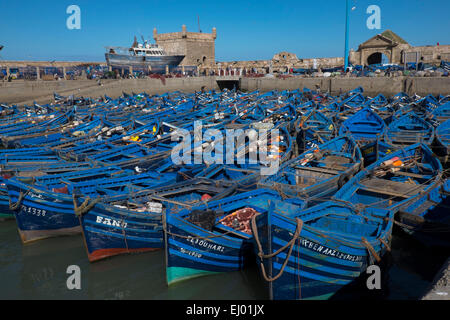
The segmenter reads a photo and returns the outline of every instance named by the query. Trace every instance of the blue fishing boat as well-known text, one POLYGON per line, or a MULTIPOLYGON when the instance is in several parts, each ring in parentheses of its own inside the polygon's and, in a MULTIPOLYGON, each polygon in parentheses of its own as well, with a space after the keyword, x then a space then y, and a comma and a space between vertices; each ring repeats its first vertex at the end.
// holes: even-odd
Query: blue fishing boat
POLYGON ((439 125, 439 126, 436 130, 436 137, 438 142, 437 151, 438 155, 442 157, 443 159, 443 163, 445 164, 449 162, 450 150, 450 119, 439 125))
POLYGON ((361 153, 364 159, 364 166, 366 167, 377 161, 382 158, 383 158, 387 155, 392 153, 399 148, 381 141, 377 140, 366 144, 360 147, 361 153))
POLYGON ((344 136, 336 138, 309 150, 302 154, 298 157, 283 164, 276 174, 262 179, 258 186, 276 190, 285 198, 299 197, 309 204, 332 195, 350 179, 353 175, 359 171, 363 164, 362 154, 356 143, 348 134, 344 136))
POLYGON ((6 181, 10 202, 10 209, 14 211, 21 239, 25 243, 51 237, 81 233, 80 223, 76 213, 89 209, 98 202, 101 195, 109 195, 134 192, 144 188, 149 188, 165 182, 159 175, 146 173, 138 175, 134 175, 117 167, 105 167, 107 168, 92 169, 79 172, 66 173, 59 176, 53 175, 35 178, 26 182, 19 178, 14 177, 6 181), (78 205, 77 194, 87 195, 82 205, 78 205))
POLYGON ((230 184, 218 184, 214 181, 205 179, 193 179, 174 184, 166 183, 162 186, 150 189, 146 188, 131 194, 123 193, 103 198, 88 210, 78 210, 89 261, 94 261, 121 254, 151 251, 161 249, 163 245, 162 217, 168 202, 172 207, 172 213, 177 208, 189 208, 202 201, 207 202, 228 194, 227 189, 233 191, 230 184))
POLYGON ((81 231, 77 217, 73 213, 73 207, 72 196, 63 193, 48 191, 23 182, 16 178, 12 178, 7 180, 6 184, 8 189, 10 209, 15 212, 16 220, 20 236, 23 243, 27 243, 38 240, 63 235, 71 235, 80 233, 81 231))
POLYGON ((443 191, 443 169, 440 162, 425 144, 416 144, 401 149, 379 160, 357 174, 332 197, 339 200, 354 204, 360 207, 380 208, 390 210, 396 214, 396 219, 404 230, 413 235, 441 238, 443 230, 450 230, 448 226, 448 210, 441 207, 435 210, 447 195, 443 191), (426 228, 430 224, 441 227, 426 228))
POLYGON ((339 131, 339 135, 342 135, 348 132, 351 133, 355 140, 359 142, 365 143, 382 138, 386 128, 384 121, 373 111, 369 108, 364 108, 356 113, 351 117, 344 121, 339 131))
POLYGON ((51 162, 45 162, 38 165, 35 162, 31 167, 23 166, 12 166, 14 167, 6 166, 2 167, 2 173, 0 177, 0 218, 5 219, 14 218, 14 211, 10 207, 11 204, 6 183, 7 180, 15 176, 19 176, 23 179, 36 179, 32 177, 47 175, 65 173, 67 172, 85 169, 91 166, 91 164, 81 163, 75 163, 71 165, 58 163, 55 164, 51 162))
POLYGON ((410 113, 398 119, 393 121, 388 127, 385 133, 385 140, 388 144, 401 146, 404 145, 409 145, 417 143, 423 143, 429 145, 434 141, 434 127, 429 123, 413 113, 410 113))
MULTIPOLYGON (((172 213, 169 206, 166 211, 164 224, 165 238, 166 270, 166 278, 169 285, 183 280, 206 275, 240 270, 253 261, 251 235, 249 227, 249 217, 267 211, 269 200, 282 199, 277 193, 271 190, 260 189, 209 202, 205 205, 198 206, 172 213), (231 220, 231 224, 225 222, 231 220)), ((281 203, 286 211, 292 210, 302 204, 299 200, 292 200, 281 203)))
POLYGON ((334 138, 336 131, 335 125, 332 120, 327 117, 319 111, 315 110, 311 110, 301 117, 299 125, 301 127, 304 141, 298 148, 302 151, 306 150, 324 143, 334 138))
POLYGON ((299 208, 289 211, 280 210, 279 202, 273 201, 266 212, 252 218, 252 229, 254 237, 256 253, 263 278, 267 281, 270 298, 275 300, 318 299, 329 299, 341 289, 354 281, 365 272, 368 266, 381 262, 384 255, 389 249, 393 223, 393 212, 388 210, 369 208, 362 210, 357 209, 350 204, 335 202, 326 202, 306 210, 299 208))
POLYGON ((443 103, 432 112, 433 115, 436 120, 442 123, 449 119, 450 119, 450 101, 446 101, 448 102, 443 103))
POLYGON ((14 213, 9 207, 9 197, 5 182, 3 177, 0 177, 0 220, 13 219, 14 217, 14 213))

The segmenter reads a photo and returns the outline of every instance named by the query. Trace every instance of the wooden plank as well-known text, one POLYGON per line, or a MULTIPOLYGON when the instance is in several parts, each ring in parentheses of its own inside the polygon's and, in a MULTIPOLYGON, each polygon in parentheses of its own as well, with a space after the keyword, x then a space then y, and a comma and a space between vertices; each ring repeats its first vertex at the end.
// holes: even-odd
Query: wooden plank
POLYGON ((430 175, 424 175, 407 172, 401 171, 397 171, 392 173, 395 175, 404 176, 405 176, 413 178, 425 179, 429 179, 430 175))
POLYGON ((321 161, 311 160, 314 161, 316 163, 325 164, 325 166, 319 168, 329 169, 332 170, 345 171, 349 169, 349 167, 343 166, 338 163, 334 162, 321 161))
POLYGON ((407 183, 375 178, 374 178, 363 181, 360 182, 361 188, 365 189, 372 192, 377 192, 382 194, 386 194, 396 196, 408 198, 408 197, 416 195, 419 191, 423 189, 424 187, 420 185, 415 185, 407 183))
POLYGON ((328 163, 346 164, 347 164, 351 163, 351 159, 347 157, 332 155, 328 156, 327 155, 323 162, 328 163))
POLYGON ((298 170, 300 170, 316 172, 329 174, 336 175, 340 173, 339 171, 325 168, 317 167, 296 166, 295 166, 294 168, 298 170))
POLYGON ((360 186, 360 189, 367 191, 381 194, 398 197, 405 198, 410 198, 407 195, 391 191, 378 188, 373 188, 365 186, 360 186))

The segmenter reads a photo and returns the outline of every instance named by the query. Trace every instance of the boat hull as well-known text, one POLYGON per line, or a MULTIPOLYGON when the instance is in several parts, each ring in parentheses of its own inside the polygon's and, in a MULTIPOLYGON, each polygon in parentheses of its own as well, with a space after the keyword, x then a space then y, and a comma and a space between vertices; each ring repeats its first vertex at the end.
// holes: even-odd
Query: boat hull
POLYGON ((124 68, 133 67, 149 69, 155 73, 164 73, 166 70, 167 65, 170 71, 176 67, 180 64, 184 57, 183 55, 146 57, 137 57, 126 55, 114 54, 110 53, 106 53, 105 56, 108 65, 112 67, 117 67, 124 68))
POLYGON ((27 243, 47 238, 61 236, 79 234, 81 230, 78 217, 74 213, 73 201, 71 196, 65 194, 61 194, 50 192, 36 188, 18 181, 8 181, 7 184, 9 196, 13 204, 19 203, 20 193, 24 194, 23 199, 15 211, 15 215, 20 236, 23 243, 27 243))
MULTIPOLYGON (((350 239, 335 233, 327 233, 327 229, 334 227, 326 222, 319 229, 306 226, 306 222, 301 225, 298 238, 294 239, 296 232, 299 227, 295 220, 271 212, 256 217, 256 227, 258 231, 258 240, 264 253, 275 253, 279 250, 283 250, 274 256, 261 261, 265 276, 274 280, 267 282, 270 296, 274 300, 297 300, 301 299, 324 300, 330 298, 346 286, 352 283, 364 273, 368 266, 376 263, 374 256, 370 254, 368 248, 362 243, 362 237, 350 239), (289 253, 290 248, 289 244, 293 240, 292 252, 289 253), (286 266, 282 268, 286 261, 286 266)), ((368 242, 378 256, 382 258, 387 249, 379 238, 389 245, 392 229, 392 222, 387 222, 377 238, 367 238, 368 242)), ((337 215, 340 207, 344 211, 349 209, 335 203, 333 210, 337 215)), ((361 231, 354 225, 345 231, 356 234, 361 231)), ((387 217, 392 217, 392 213, 384 211, 387 217)), ((320 207, 320 211, 328 209, 320 207)), ((254 248, 258 248, 257 243, 254 248)))
POLYGON ((249 261, 248 255, 252 253, 252 247, 250 242, 246 240, 236 238, 232 238, 224 235, 218 237, 216 233, 209 232, 173 215, 168 214, 166 223, 167 229, 165 237, 166 263, 166 273, 168 285, 184 280, 201 276, 224 272, 241 270, 249 261))
POLYGON ((88 212, 81 216, 80 220, 89 261, 93 262, 99 260, 113 256, 129 253, 137 253, 158 250, 163 247, 162 215, 148 212, 137 213, 124 209, 119 209, 111 205, 107 205, 98 203, 88 212))

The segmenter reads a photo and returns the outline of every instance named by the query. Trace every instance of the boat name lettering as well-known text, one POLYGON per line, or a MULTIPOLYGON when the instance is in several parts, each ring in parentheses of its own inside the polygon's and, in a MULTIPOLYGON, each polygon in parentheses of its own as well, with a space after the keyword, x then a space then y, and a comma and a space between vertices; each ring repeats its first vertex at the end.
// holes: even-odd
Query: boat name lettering
POLYGON ((339 259, 351 261, 353 262, 357 262, 362 261, 363 257, 361 256, 352 255, 344 253, 341 252, 334 249, 329 248, 314 242, 310 241, 306 239, 301 239, 300 242, 301 246, 305 248, 310 249, 321 254, 334 257, 339 259))
POLYGON ((202 239, 195 238, 189 237, 188 240, 190 242, 194 245, 195 245, 211 250, 219 251, 220 252, 224 252, 224 247, 207 241, 202 239))
POLYGON ((124 228, 125 228, 127 227, 127 223, 125 222, 99 216, 97 216, 96 219, 96 223, 98 223, 113 226, 124 228))
POLYGON ((33 192, 29 191, 28 194, 30 197, 36 198, 43 199, 43 196, 41 194, 37 194, 33 192))

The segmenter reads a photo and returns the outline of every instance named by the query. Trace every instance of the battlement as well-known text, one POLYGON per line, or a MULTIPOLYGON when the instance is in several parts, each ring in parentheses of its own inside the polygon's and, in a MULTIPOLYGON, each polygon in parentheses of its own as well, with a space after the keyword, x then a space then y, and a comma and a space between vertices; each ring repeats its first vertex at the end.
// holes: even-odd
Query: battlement
POLYGON ((181 32, 177 32, 158 34, 157 30, 158 29, 154 28, 153 33, 153 37, 155 41, 177 40, 182 39, 186 39, 204 41, 214 41, 216 38, 216 28, 212 28, 212 33, 194 32, 188 32, 185 25, 182 26, 182 30, 181 32))

